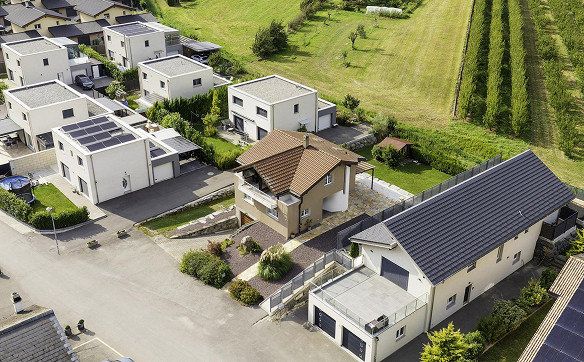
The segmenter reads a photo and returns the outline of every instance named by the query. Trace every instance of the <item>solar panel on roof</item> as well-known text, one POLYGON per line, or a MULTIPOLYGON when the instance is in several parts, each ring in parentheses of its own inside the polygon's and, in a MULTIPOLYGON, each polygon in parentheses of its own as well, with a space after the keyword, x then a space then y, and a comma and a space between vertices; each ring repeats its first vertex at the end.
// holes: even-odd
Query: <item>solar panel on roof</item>
POLYGON ((87 135, 87 133, 84 129, 80 129, 80 130, 73 131, 68 134, 75 139, 81 138, 82 137, 86 135, 87 135))
POLYGON ((106 123, 100 124, 101 129, 105 131, 108 130, 112 130, 118 128, 118 127, 115 123, 110 121, 106 123))
POLYGON ((100 124, 108 121, 109 120, 105 117, 98 117, 100 118, 93 119, 93 123, 96 124, 100 124))
POLYGON ((102 133, 102 130, 100 126, 92 126, 85 129, 88 134, 102 133))
POLYGON ((79 143, 82 143, 80 144, 85 145, 96 142, 96 141, 95 137, 91 136, 87 136, 89 137, 85 137, 78 139, 79 143))
POLYGON ((62 127, 62 130, 66 132, 68 132, 75 129, 77 129, 80 127, 76 124, 72 124, 70 125, 66 125, 62 127))
POLYGON ((101 143, 90 144, 92 145, 87 145, 86 148, 90 151, 96 151, 100 149, 105 148, 103 144, 103 143, 99 142, 101 143))
POLYGON ((135 139, 134 135, 130 134, 124 134, 117 137, 118 140, 123 143, 126 142, 130 141, 135 139))
POLYGON ((111 138, 102 142, 105 147, 109 147, 122 143, 116 138, 111 138))
POLYGON ((155 148, 155 149, 150 150, 150 153, 151 157, 158 157, 164 155, 166 152, 163 150, 159 148, 155 148))
POLYGON ((103 133, 99 133, 92 136, 95 137, 96 140, 102 140, 110 138, 110 134, 106 132, 101 132, 103 133))
POLYGON ((78 128, 84 128, 89 126, 94 125, 94 124, 93 120, 87 120, 83 121, 76 124, 80 127, 78 128))

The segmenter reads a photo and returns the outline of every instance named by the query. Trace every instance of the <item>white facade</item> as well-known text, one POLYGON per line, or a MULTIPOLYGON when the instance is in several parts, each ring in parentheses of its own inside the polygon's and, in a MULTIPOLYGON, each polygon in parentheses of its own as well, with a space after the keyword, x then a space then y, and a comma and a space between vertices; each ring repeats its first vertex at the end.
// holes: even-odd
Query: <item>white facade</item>
POLYGON ((236 130, 247 134, 251 140, 261 139, 266 133, 276 129, 296 131, 304 127, 310 132, 319 132, 319 125, 324 128, 332 127, 334 120, 322 114, 322 121, 319 123, 319 102, 317 91, 277 75, 266 77, 233 85, 228 88, 229 110, 229 117, 236 130))
POLYGON ((108 58, 117 64, 126 68, 134 68, 141 62, 166 56, 165 33, 144 23, 135 22, 131 23, 115 25, 103 28, 104 32, 104 41, 108 58))
POLYGON ((195 95, 205 93, 214 88, 214 83, 213 68, 188 58, 181 55, 174 55, 168 57, 142 62, 138 64, 141 96, 146 97, 152 95, 166 99, 189 98, 195 95))
POLYGON ((2 44, 2 48, 9 81, 18 86, 29 85, 41 82, 57 79, 67 84, 71 84, 72 80, 67 51, 65 47, 47 38, 34 38, 2 44))

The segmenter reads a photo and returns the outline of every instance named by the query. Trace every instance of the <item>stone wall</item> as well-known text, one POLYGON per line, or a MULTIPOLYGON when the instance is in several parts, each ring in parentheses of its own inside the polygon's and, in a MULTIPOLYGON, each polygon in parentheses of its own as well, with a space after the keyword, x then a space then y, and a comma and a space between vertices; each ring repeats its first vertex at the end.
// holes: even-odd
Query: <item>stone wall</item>
POLYGON ((169 237, 173 239, 182 238, 192 238, 217 233, 223 231, 236 229, 239 224, 239 219, 235 216, 229 217, 231 218, 221 220, 215 223, 210 223, 196 230, 192 230, 184 232, 178 232, 169 237))
POLYGON ((343 144, 342 146, 347 149, 353 151, 359 150, 365 147, 367 147, 373 145, 377 143, 377 141, 376 137, 372 134, 368 134, 364 136, 350 141, 343 144))
POLYGON ((26 175, 33 172, 53 166, 57 164, 55 149, 49 149, 42 151, 38 152, 28 155, 17 158, 11 160, 10 163, 11 170, 13 175, 26 175))

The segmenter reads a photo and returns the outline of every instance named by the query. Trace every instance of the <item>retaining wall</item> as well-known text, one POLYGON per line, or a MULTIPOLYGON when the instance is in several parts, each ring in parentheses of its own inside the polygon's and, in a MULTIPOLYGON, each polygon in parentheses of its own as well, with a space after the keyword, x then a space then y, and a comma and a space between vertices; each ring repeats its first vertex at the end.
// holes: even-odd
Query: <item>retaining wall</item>
POLYGON ((53 166, 57 164, 55 149, 50 149, 38 152, 28 155, 13 159, 10 162, 10 167, 13 175, 26 175, 33 172, 53 166))

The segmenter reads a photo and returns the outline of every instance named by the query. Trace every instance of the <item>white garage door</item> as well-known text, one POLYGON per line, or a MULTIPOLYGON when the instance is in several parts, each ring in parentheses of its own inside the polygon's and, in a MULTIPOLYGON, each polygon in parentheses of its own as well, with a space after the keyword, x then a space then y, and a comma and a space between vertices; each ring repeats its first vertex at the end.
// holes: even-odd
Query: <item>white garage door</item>
POLYGON ((81 70, 72 71, 72 77, 74 81, 74 78, 78 75, 86 75, 86 71, 85 69, 81 69, 81 70))
POLYGON ((168 163, 157 166, 156 165, 153 169, 154 181, 155 183, 167 180, 173 178, 173 168, 172 161, 168 163))
POLYGON ((319 116, 318 123, 318 128, 319 132, 321 130, 327 129, 331 127, 331 114, 327 114, 320 117, 319 116))

